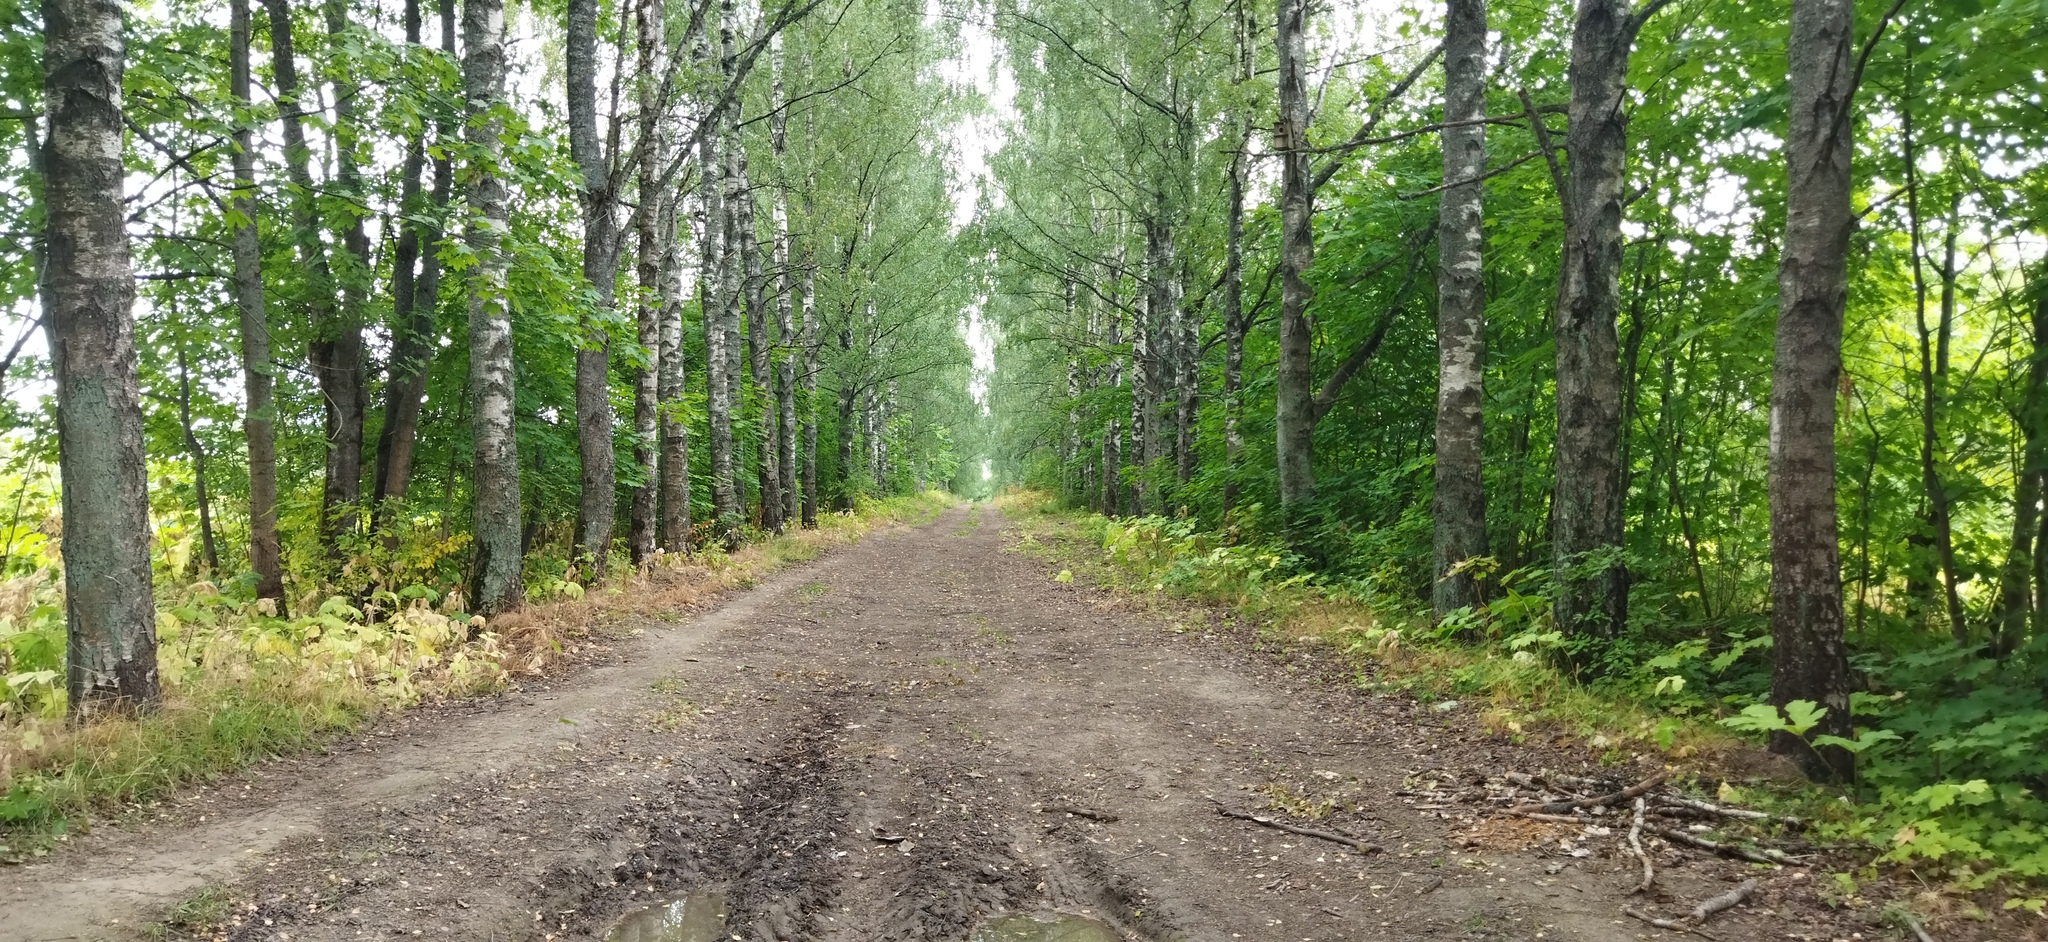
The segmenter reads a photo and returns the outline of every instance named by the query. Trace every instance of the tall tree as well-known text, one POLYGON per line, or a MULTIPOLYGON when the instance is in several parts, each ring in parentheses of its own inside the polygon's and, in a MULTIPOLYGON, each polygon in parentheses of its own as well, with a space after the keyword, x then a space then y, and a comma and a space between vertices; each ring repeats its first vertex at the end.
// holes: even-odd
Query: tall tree
POLYGON ((273 80, 283 139, 294 238, 304 266, 305 302, 312 313, 313 332, 308 359, 323 401, 326 461, 322 503, 322 532, 330 546, 358 494, 360 469, 360 421, 351 426, 347 420, 352 407, 360 401, 361 386, 356 381, 360 345, 359 330, 354 345, 347 344, 344 306, 329 259, 318 200, 319 188, 311 172, 311 150, 306 137, 307 93, 299 79, 291 6, 287 0, 263 0, 269 15, 273 80), (356 362, 347 358, 352 351, 358 353, 356 362))
POLYGON ((149 511, 137 361, 131 310, 135 293, 123 202, 123 95, 126 46, 122 7, 90 0, 44 0, 43 16, 43 91, 49 131, 42 159, 47 226, 40 291, 58 403, 56 409, 65 532, 62 543, 67 631, 67 691, 72 715, 83 717, 111 709, 152 708, 160 696, 150 558, 152 527, 149 511))
POLYGON ((1627 110, 1624 105, 1629 60, 1637 32, 1665 0, 1648 0, 1639 12, 1632 12, 1625 0, 1579 0, 1573 27, 1566 149, 1569 166, 1563 196, 1566 224, 1554 326, 1557 414, 1555 485, 1550 530, 1557 574, 1556 623, 1567 632, 1612 637, 1626 624, 1628 574, 1622 559, 1624 481, 1621 460, 1622 375, 1618 337, 1627 110))
POLYGON ((230 92, 241 112, 235 116, 233 167, 235 186, 232 204, 240 219, 232 228, 233 290, 238 312, 238 335, 246 401, 243 421, 248 467, 249 565, 254 574, 256 597, 268 600, 281 615, 285 604, 281 547, 277 530, 277 462, 275 438, 276 414, 269 328, 266 311, 256 195, 254 133, 247 113, 253 108, 251 70, 252 17, 248 0, 230 0, 230 92))
MULTIPOLYGON (((1850 120, 1856 82, 1851 60, 1853 0, 1793 0, 1789 44, 1789 133, 1787 137, 1786 227, 1778 275, 1779 299, 1770 401, 1771 617, 1774 643, 1773 702, 1809 700, 1828 709, 1815 732, 1845 737, 1851 734, 1850 679, 1845 654, 1836 498, 1836 400, 1841 369, 1842 324, 1847 298, 1847 255, 1854 218, 1850 205, 1852 142, 1850 120)), ((1789 732, 1774 733, 1771 748, 1798 763, 1814 778, 1846 779, 1854 773, 1854 755, 1837 747, 1816 751, 1789 732)))
POLYGON ((667 64, 666 11, 662 0, 639 0, 634 7, 638 73, 636 91, 638 112, 637 179, 639 207, 634 217, 637 235, 636 337, 643 359, 634 369, 634 460, 645 476, 630 497, 628 556, 636 565, 652 555, 657 545, 658 471, 660 380, 668 351, 662 342, 663 312, 661 280, 673 235, 672 192, 663 180, 668 155, 664 127, 667 64))
POLYGON ((593 295, 591 310, 585 313, 583 335, 576 351, 575 397, 580 478, 579 512, 575 535, 576 555, 595 577, 604 576, 615 514, 615 459, 612 440, 614 419, 609 386, 610 312, 614 302, 619 252, 616 181, 609 149, 599 135, 596 89, 598 0, 568 0, 565 54, 570 151, 580 173, 583 224, 582 273, 593 295))
POLYGON ((1278 0, 1276 38, 1279 61, 1278 112, 1274 127, 1273 146, 1281 161, 1280 223, 1281 245, 1279 262, 1282 286, 1280 309, 1276 397, 1277 474, 1282 508, 1292 514, 1313 497, 1313 339, 1306 312, 1313 293, 1304 276, 1314 254, 1312 219, 1313 186, 1310 167, 1306 32, 1307 0, 1278 0))
POLYGON ((774 389, 777 472, 778 492, 782 498, 778 518, 785 523, 800 516, 800 501, 795 454, 796 446, 795 331, 793 294, 797 286, 790 268, 792 258, 789 219, 786 110, 782 37, 778 34, 771 38, 770 144, 774 165, 773 220, 773 264, 777 278, 774 389))
POLYGON ((341 239, 334 316, 330 323, 318 325, 310 349, 309 365, 323 378, 323 400, 327 407, 325 429, 329 452, 329 474, 323 500, 323 525, 330 543, 359 526, 368 385, 363 327, 373 263, 365 219, 369 212, 360 163, 363 144, 353 52, 347 39, 350 12, 347 0, 326 0, 323 6, 332 79, 334 190, 342 198, 341 239))
POLYGON ((504 153, 502 116, 507 68, 502 0, 463 0, 463 74, 467 137, 472 163, 466 170, 471 217, 464 230, 465 245, 476 261, 468 270, 470 389, 474 457, 475 551, 470 605, 481 614, 494 615, 517 607, 521 599, 522 540, 520 471, 516 433, 513 352, 507 274, 509 263, 503 244, 509 225, 509 192, 500 164, 504 153))
MULTIPOLYGON (((449 155, 458 132, 444 110, 432 129, 436 139, 444 144, 432 158, 433 182, 427 205, 421 206, 421 178, 427 158, 425 125, 410 139, 402 173, 400 205, 408 214, 393 252, 392 301, 392 350, 387 370, 383 423, 379 433, 373 496, 379 514, 387 501, 403 501, 409 492, 424 394, 437 344, 436 314, 439 306, 441 273, 439 246, 444 234, 436 222, 447 208, 453 189, 453 165, 449 155)), ((452 60, 456 55, 456 17, 454 0, 439 0, 440 50, 452 60)), ((419 0, 407 0, 404 14, 407 42, 415 45, 422 41, 422 20, 419 0)))
POLYGON ((1449 0, 1444 23, 1445 105, 1442 138, 1443 191, 1439 206, 1438 314, 1437 325, 1439 376, 1435 431, 1433 605, 1436 616, 1480 602, 1476 577, 1463 564, 1487 553, 1483 468, 1483 377, 1485 364, 1482 201, 1486 154, 1484 124, 1485 110, 1486 0, 1449 0))

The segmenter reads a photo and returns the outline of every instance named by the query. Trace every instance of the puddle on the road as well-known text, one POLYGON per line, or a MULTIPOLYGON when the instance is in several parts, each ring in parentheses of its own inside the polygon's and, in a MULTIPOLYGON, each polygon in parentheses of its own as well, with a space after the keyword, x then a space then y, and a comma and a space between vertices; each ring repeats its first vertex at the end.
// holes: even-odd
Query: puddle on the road
POLYGON ((970 942, 1121 942, 1122 937, 1104 923, 1091 919, 1063 914, 1040 915, 1012 915, 991 922, 975 933, 970 942))
POLYGON ((605 937, 606 942, 713 942, 723 935, 727 916, 725 894, 712 891, 698 891, 673 900, 636 910, 621 918, 605 937))

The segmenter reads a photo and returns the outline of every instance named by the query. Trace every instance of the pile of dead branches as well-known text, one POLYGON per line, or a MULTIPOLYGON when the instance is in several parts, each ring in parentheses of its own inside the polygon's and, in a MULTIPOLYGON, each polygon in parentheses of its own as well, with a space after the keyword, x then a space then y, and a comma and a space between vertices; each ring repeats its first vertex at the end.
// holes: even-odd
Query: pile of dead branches
MULTIPOLYGON (((1646 843, 1660 840, 1672 848, 1701 852, 1769 866, 1796 866, 1802 863, 1800 856, 1758 839, 1767 832, 1781 836, 1803 833, 1807 824, 1798 818, 1682 796, 1670 784, 1671 772, 1665 771, 1625 786, 1566 774, 1508 772, 1456 797, 1493 806, 1493 813, 1540 821, 1584 826, 1586 835, 1618 834, 1620 848, 1641 863, 1641 877, 1633 891, 1648 892, 1656 880, 1656 869, 1646 843), (1746 840, 1718 835, 1737 830, 1745 832, 1746 840)), ((1701 934, 1700 927, 1715 915, 1746 902, 1758 887, 1758 880, 1746 880, 1728 892, 1703 901, 1683 918, 1665 919, 1635 908, 1624 909, 1628 915, 1663 929, 1701 934)))

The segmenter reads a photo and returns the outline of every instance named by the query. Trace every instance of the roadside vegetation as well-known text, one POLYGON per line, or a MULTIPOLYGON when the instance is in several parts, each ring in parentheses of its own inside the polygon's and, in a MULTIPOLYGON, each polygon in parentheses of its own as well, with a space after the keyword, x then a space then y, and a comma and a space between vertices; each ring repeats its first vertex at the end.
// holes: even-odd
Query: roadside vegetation
POLYGON ((347 567, 373 580, 370 587, 307 586, 290 617, 202 578, 169 525, 157 555, 159 651, 165 694, 161 709, 140 717, 108 717, 86 725, 65 722, 60 570, 40 534, 23 532, 8 548, 8 577, 0 588, 0 677, 0 861, 40 855, 51 841, 93 814, 160 798, 262 759, 317 749, 387 713, 423 703, 490 694, 573 663, 589 646, 613 641, 630 621, 677 616, 720 594, 888 525, 926 522, 952 501, 940 492, 861 500, 853 511, 821 515, 817 527, 757 537, 729 552, 715 542, 692 556, 657 556, 639 569, 620 563, 605 580, 578 579, 559 558, 529 557, 525 609, 490 622, 465 610, 459 571, 442 564, 451 543, 428 526, 389 549, 373 542, 347 567))
POLYGON ((1937 765, 1906 746, 1939 705, 1939 685, 1874 686, 1868 695, 1885 707, 1863 715, 1858 780, 1836 787, 1806 784, 1788 763, 1771 775, 1760 735, 1797 720, 1768 706, 1768 646, 1736 643, 1708 656, 1697 643, 1681 638, 1643 646, 1627 667, 1594 673, 1571 668, 1541 585, 1511 583, 1482 617, 1451 623, 1432 621, 1426 601, 1363 578, 1321 574, 1279 541, 1208 531, 1190 520, 1155 517, 1114 519, 1064 508, 1045 491, 1011 490, 997 501, 1024 528, 1024 548, 1059 568, 1055 580, 1082 579, 1142 598, 1164 597, 1226 607, 1275 643, 1304 646, 1345 664, 1364 688, 1402 691, 1432 704, 1455 701, 1474 710, 1487 729, 1516 741, 1559 738, 1585 750, 1590 761, 1612 765, 1648 755, 1689 773, 1714 798, 1760 804, 1814 822, 1812 836, 1824 843, 1857 847, 1865 865, 1839 874, 1844 886, 1903 870, 1963 894, 1989 893, 1997 905, 2039 913, 2044 906, 2041 850, 2032 838, 2043 810, 2024 777, 2012 774, 2012 743, 1976 739, 1948 745, 1937 765))

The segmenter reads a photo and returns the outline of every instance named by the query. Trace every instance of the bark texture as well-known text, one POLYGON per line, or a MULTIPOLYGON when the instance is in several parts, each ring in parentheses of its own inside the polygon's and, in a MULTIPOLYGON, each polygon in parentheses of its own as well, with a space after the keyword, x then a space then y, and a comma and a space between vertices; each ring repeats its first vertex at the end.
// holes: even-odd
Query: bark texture
POLYGON ((514 370, 510 313, 506 292, 507 261, 502 244, 509 222, 509 191, 500 173, 503 122, 495 113, 505 96, 506 60, 503 0, 465 0, 462 12, 464 90, 467 138, 476 163, 468 169, 471 217, 463 235, 477 262, 468 271, 470 387, 474 456, 475 550, 471 606, 480 614, 493 615, 516 608, 520 604, 522 551, 520 476, 515 428, 514 370))
MULTIPOLYGON (((234 133, 236 145, 232 160, 235 183, 231 206, 244 222, 232 231, 233 289, 238 315, 238 331, 245 396, 244 427, 248 467, 249 566, 256 577, 256 598, 269 599, 279 615, 285 614, 281 548, 277 530, 277 471, 275 433, 274 379, 262 274, 254 170, 254 131, 248 124, 238 120, 234 133)), ((252 108, 251 46, 252 20, 249 0, 232 0, 230 7, 230 90, 240 108, 252 108)))
POLYGON ((619 247, 616 196, 608 151, 599 135, 596 98, 598 0, 568 0, 565 52, 570 151, 582 175, 581 205, 584 225, 582 271, 594 294, 594 309, 585 318, 583 339, 576 352, 575 399, 580 477, 579 508, 572 555, 600 579, 606 571, 615 512, 616 471, 612 437, 614 416, 610 398, 608 313, 614 303, 619 247))
POLYGON ((1313 450, 1313 340, 1306 312, 1313 293, 1304 276, 1313 259, 1312 201, 1313 187, 1307 141, 1308 116, 1305 39, 1307 0, 1278 0, 1276 40, 1279 64, 1277 117, 1272 142, 1281 162, 1280 229, 1281 294, 1276 392, 1277 474, 1283 513, 1297 513, 1314 495, 1313 450))
MULTIPOLYGON (((1789 46, 1790 130, 1787 140, 1788 173, 1787 222, 1779 273, 1779 304, 1770 405, 1769 488, 1772 568, 1771 591, 1774 644, 1773 703, 1809 700, 1828 708, 1815 733, 1850 736, 1850 680, 1845 655, 1837 522, 1835 432, 1848 243, 1853 221, 1850 202, 1852 144, 1847 116, 1853 94, 1851 64, 1852 0, 1793 0, 1789 46)), ((1854 773, 1853 755, 1841 749, 1814 750, 1789 733, 1774 733, 1771 748, 1796 762, 1813 778, 1845 780, 1854 773)))
POLYGON ((56 388, 62 506, 69 708, 74 717, 153 707, 160 697, 149 549, 152 538, 132 315, 134 291, 129 243, 124 226, 122 78, 126 64, 122 7, 93 0, 47 0, 42 4, 44 91, 49 131, 42 159, 47 230, 41 297, 56 388))
POLYGON ((1464 561, 1488 554, 1482 464, 1482 417, 1485 350, 1484 321, 1482 177, 1486 166, 1484 126, 1477 121, 1485 116, 1486 0, 1449 0, 1445 22, 1445 123, 1466 125, 1442 130, 1444 190, 1439 205, 1438 318, 1439 387, 1435 428, 1433 582, 1432 602, 1436 616, 1480 604, 1479 584, 1472 573, 1457 569, 1464 561))
POLYGON ((1557 420, 1555 485, 1551 520, 1554 563, 1558 569, 1555 621, 1567 633, 1612 637, 1626 622, 1627 574, 1621 562, 1623 495, 1620 455, 1621 374, 1617 331, 1623 182, 1625 167, 1625 78, 1637 24, 1623 0, 1579 0, 1568 72, 1571 90, 1566 148, 1570 167, 1564 197, 1566 228, 1555 322, 1557 420))
POLYGON ((637 188, 640 206, 635 216, 637 240, 636 267, 636 339, 644 357, 634 371, 633 458, 643 477, 630 496, 628 554, 636 565, 654 555, 658 540, 660 424, 660 384, 670 351, 663 342, 663 310, 661 282, 673 235, 672 195, 662 181, 662 171, 669 154, 665 138, 663 85, 667 72, 665 5, 658 0, 644 0, 636 5, 638 137, 637 188))

